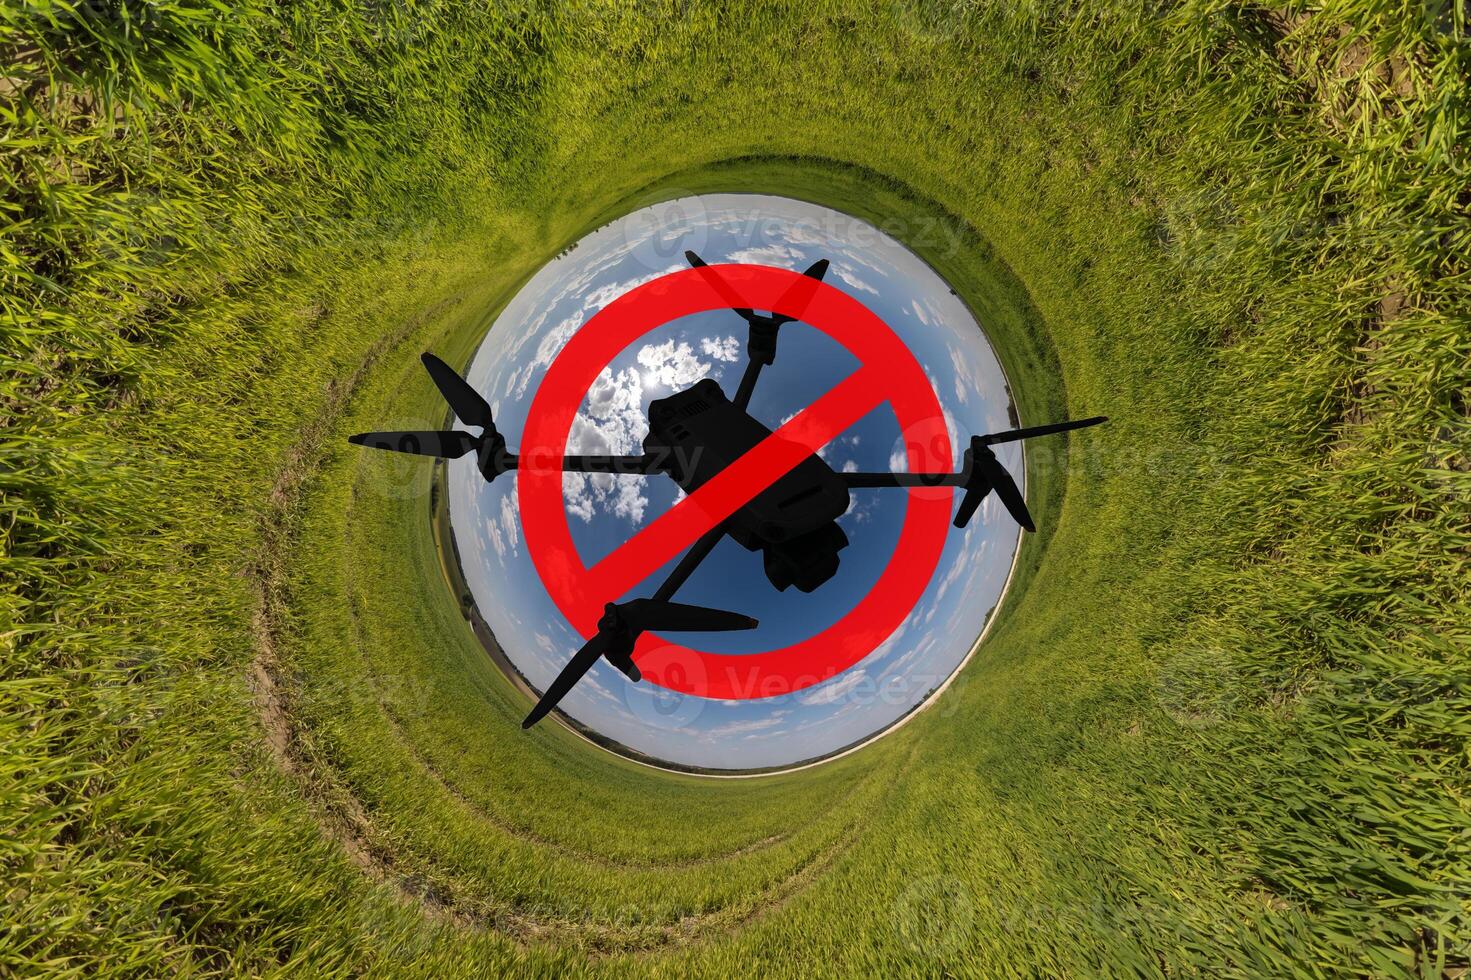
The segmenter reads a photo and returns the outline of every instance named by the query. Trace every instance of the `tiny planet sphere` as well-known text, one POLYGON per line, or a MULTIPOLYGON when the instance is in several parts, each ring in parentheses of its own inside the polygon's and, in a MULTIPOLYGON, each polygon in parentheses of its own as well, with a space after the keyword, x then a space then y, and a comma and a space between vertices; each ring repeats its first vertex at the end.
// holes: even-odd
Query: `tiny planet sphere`
MULTIPOLYGON (((896 332, 923 366, 944 411, 956 468, 968 436, 1012 428, 1010 391, 982 327, 947 283, 908 248, 865 221, 819 205, 771 195, 723 194, 679 198, 639 209, 585 236, 537 272, 496 317, 468 369, 467 378, 490 402, 513 453, 539 382, 568 339, 611 300, 644 283, 687 267, 684 250, 694 250, 708 263, 749 263, 803 270, 822 258, 831 262, 824 281, 858 299, 896 332)), ((660 761, 709 771, 783 768, 828 756, 889 729, 942 688, 971 652, 1010 577, 1020 530, 992 494, 965 530, 951 530, 934 576, 911 614, 865 658, 827 681, 785 695, 743 699, 701 698, 635 682, 601 660, 562 701, 559 709, 590 734, 660 761)), ((849 539, 837 575, 812 593, 774 589, 763 571, 761 555, 724 538, 675 597, 677 601, 741 612, 761 621, 754 631, 670 635, 693 648, 728 654, 758 653, 802 641, 835 623, 866 595, 895 554, 907 493, 890 489, 856 489, 840 525, 849 539)), ((516 672, 541 692, 584 642, 553 604, 527 551, 512 478, 486 484, 470 456, 447 462, 450 521, 466 582, 480 613, 516 672)), ((746 322, 732 311, 717 310, 677 319, 654 329, 622 351, 592 385, 573 423, 567 453, 640 455, 650 402, 709 378, 733 395, 745 365, 746 322)), ((566 474, 561 485, 574 543, 588 566, 608 555, 683 495, 668 476, 566 474)), ((848 350, 806 323, 781 326, 775 363, 764 369, 749 408, 773 430, 859 367, 848 350)), ((882 405, 820 451, 836 471, 906 470, 904 435, 888 405, 882 405)), ((1020 442, 995 447, 1003 464, 1022 482, 1020 442)), ((673 566, 672 562, 623 598, 650 595, 673 566)))

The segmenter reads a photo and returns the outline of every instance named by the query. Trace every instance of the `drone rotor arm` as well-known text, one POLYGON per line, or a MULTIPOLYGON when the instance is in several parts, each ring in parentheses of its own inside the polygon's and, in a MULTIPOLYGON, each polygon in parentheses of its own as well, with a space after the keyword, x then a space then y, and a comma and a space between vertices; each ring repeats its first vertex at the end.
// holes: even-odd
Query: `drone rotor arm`
POLYGON ((668 601, 710 553, 725 534, 723 525, 718 525, 708 531, 692 545, 666 579, 655 592, 653 598, 657 600, 668 601))
POLYGON ((630 475, 653 475, 666 472, 668 466, 662 455, 646 453, 640 456, 590 455, 569 455, 563 457, 561 469, 565 472, 603 473, 630 475))
POLYGON ((754 392, 755 385, 764 364, 762 360, 752 357, 748 361, 737 390, 733 403, 742 410, 746 409, 754 392))
POLYGON ((634 599, 619 606, 634 632, 655 631, 730 631, 756 628, 759 622, 751 617, 729 611, 656 599, 634 599))
POLYGON ((850 489, 895 487, 902 488, 923 488, 964 486, 964 473, 864 472, 838 473, 850 489))

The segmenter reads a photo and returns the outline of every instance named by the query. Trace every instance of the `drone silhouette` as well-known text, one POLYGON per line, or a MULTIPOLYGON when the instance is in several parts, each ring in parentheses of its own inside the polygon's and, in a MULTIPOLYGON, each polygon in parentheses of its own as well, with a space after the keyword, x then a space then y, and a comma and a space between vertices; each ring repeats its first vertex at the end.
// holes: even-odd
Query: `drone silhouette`
MULTIPOLYGON (((849 508, 851 489, 889 487, 958 487, 965 491, 952 523, 964 529, 986 496, 994 491, 1012 518, 1028 531, 1036 530, 1020 489, 991 446, 1095 425, 1108 420, 1100 416, 971 437, 959 471, 950 473, 836 472, 815 452, 698 539, 650 598, 606 603, 596 631, 556 677, 521 724, 525 730, 549 713, 601 657, 636 683, 642 675, 632 656, 637 639, 646 631, 724 631, 756 628, 757 620, 737 613, 673 602, 672 597, 726 534, 750 551, 762 551, 765 576, 778 591, 794 586, 809 594, 833 577, 849 538, 836 522, 849 508)), ((648 405, 649 431, 642 456, 564 455, 562 472, 668 475, 688 494, 707 482, 773 432, 746 411, 762 368, 775 362, 779 327, 800 317, 746 309, 730 286, 694 252, 686 251, 685 258, 748 325, 747 364, 733 400, 710 378, 648 405)), ((519 465, 494 423, 491 406, 466 380, 434 355, 425 351, 421 361, 461 424, 482 428, 480 436, 458 430, 369 432, 348 437, 350 444, 449 460, 475 451, 479 469, 487 483, 519 465)), ((812 265, 777 305, 784 309, 804 310, 830 265, 823 259, 812 265)))

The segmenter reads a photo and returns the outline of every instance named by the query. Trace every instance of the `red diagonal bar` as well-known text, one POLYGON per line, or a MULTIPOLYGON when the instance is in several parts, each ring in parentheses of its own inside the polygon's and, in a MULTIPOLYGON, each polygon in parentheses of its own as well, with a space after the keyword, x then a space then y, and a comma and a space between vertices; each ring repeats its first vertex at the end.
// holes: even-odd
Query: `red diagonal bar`
POLYGON ((710 530, 884 401, 884 386, 873 369, 865 365, 844 379, 784 425, 589 569, 587 583, 588 593, 614 602, 710 530))

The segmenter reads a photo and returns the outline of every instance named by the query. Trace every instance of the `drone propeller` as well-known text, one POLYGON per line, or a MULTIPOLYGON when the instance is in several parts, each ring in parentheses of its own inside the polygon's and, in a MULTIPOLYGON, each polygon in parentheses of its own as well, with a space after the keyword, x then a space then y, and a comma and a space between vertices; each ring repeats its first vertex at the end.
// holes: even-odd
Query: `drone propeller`
POLYGON ((972 437, 970 449, 966 450, 963 470, 966 474, 966 491, 954 520, 954 527, 964 528, 987 495, 994 489, 1010 514, 1027 531, 1035 531, 1034 523, 1019 489, 1010 474, 981 437, 972 437))
MULTIPOLYGON (((828 259, 820 259, 803 273, 804 279, 790 287, 778 302, 778 306, 789 309, 804 310, 817 290, 815 284, 823 279, 830 264, 828 259)), ((753 309, 741 306, 742 300, 708 264, 695 252, 688 250, 684 253, 686 259, 693 268, 710 270, 703 274, 704 279, 731 308, 735 312, 749 322, 759 318, 753 309)), ((770 317, 760 318, 769 320, 773 327, 799 319, 798 317, 773 312, 770 317)))
POLYGON ((990 449, 991 445, 1010 442, 1092 426, 1107 421, 1106 417, 1099 416, 1085 419, 1019 429, 973 437, 964 455, 965 493, 954 519, 954 526, 964 529, 986 496, 994 490, 1013 519, 1027 531, 1035 531, 1035 526, 1022 494, 1011 474, 990 449))
POLYGON ((638 636, 648 630, 671 631, 725 631, 749 629, 757 626, 757 620, 733 612, 655 599, 636 599, 620 604, 608 603, 598 623, 598 629, 549 686, 522 724, 522 729, 528 729, 548 713, 603 656, 632 680, 639 681, 642 675, 630 657, 638 636))
POLYGON ((478 447, 480 439, 465 432, 454 430, 432 431, 395 431, 362 433, 350 436, 348 441, 353 444, 378 449, 448 459, 455 459, 478 447))
MULTIPOLYGON (((817 283, 822 281, 829 266, 829 260, 823 259, 810 266, 803 274, 803 278, 789 288, 778 302, 778 306, 787 309, 795 309, 800 313, 806 310, 817 290, 817 283)), ((772 319, 774 325, 779 325, 799 319, 799 317, 773 312, 772 319)))
POLYGON ((506 469, 505 441, 494 426, 492 409, 488 402, 451 367, 431 353, 425 351, 420 358, 437 388, 462 423, 484 429, 480 436, 457 430, 368 432, 349 436, 350 443, 371 448, 446 459, 456 459, 474 450, 482 455, 482 469, 488 480, 506 469))
POLYGON ((1026 439, 1050 434, 1093 426, 1108 421, 1104 415, 1080 420, 1075 420, 1034 427, 1009 430, 979 437, 986 446, 1026 439))
POLYGON ((488 435, 495 432, 491 406, 475 389, 447 364, 431 353, 425 352, 420 357, 437 388, 463 424, 483 427, 488 435))
POLYGON ((729 306, 735 312, 749 322, 756 316, 754 310, 741 306, 742 299, 728 286, 720 275, 708 266, 706 262, 692 250, 686 250, 684 254, 687 261, 693 268, 704 270, 702 277, 729 306))

